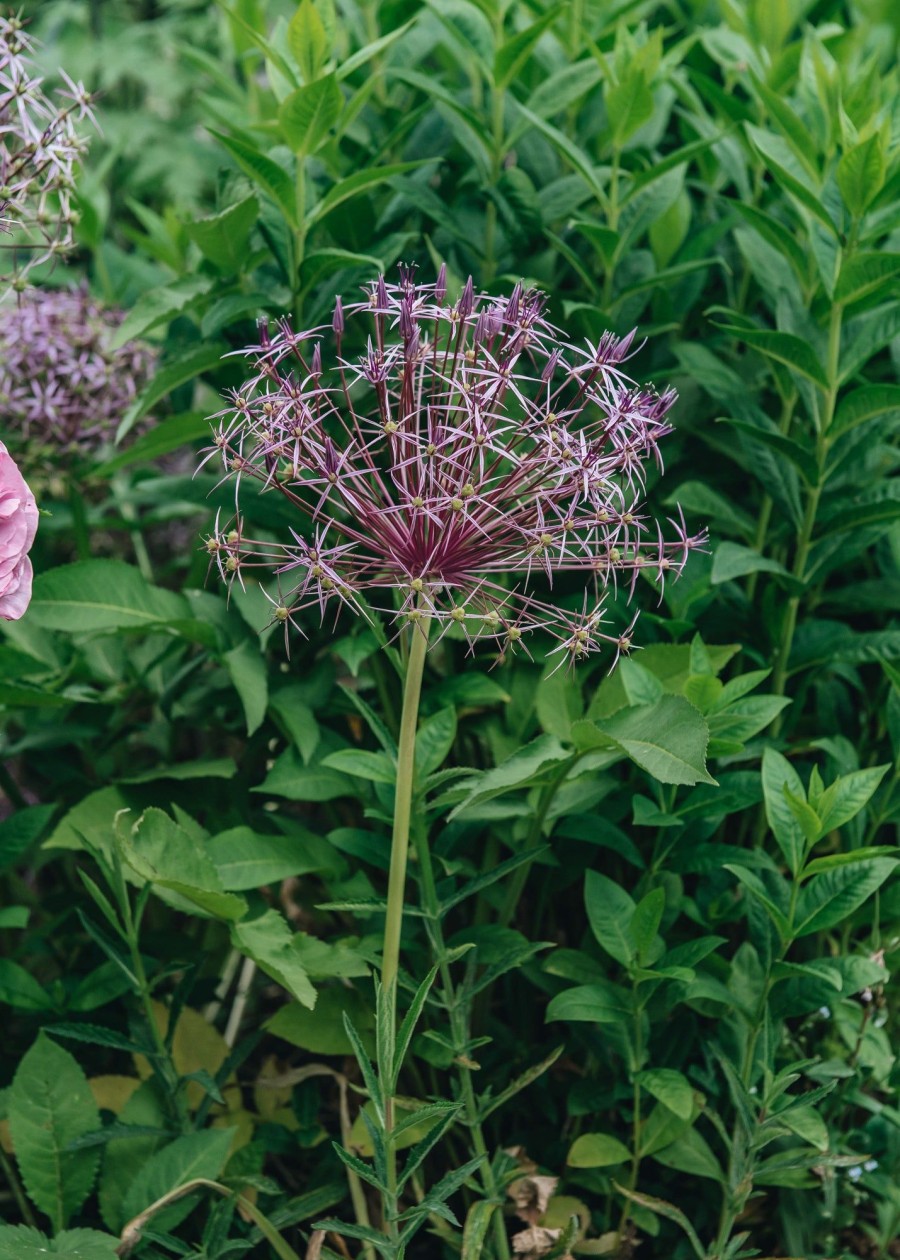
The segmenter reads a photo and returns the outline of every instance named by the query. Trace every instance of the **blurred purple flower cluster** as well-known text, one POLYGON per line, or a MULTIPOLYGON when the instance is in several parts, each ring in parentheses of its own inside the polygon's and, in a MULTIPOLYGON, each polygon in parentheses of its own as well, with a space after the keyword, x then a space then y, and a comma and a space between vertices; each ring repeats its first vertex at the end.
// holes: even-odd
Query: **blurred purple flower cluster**
POLYGON ((32 289, 21 295, 17 303, 0 307, 0 412, 7 432, 60 453, 77 451, 87 453, 114 436, 122 415, 150 375, 153 357, 148 347, 133 341, 118 349, 111 349, 112 338, 125 316, 120 311, 102 308, 85 291, 32 289))
POLYGON ((93 120, 90 97, 81 84, 74 83, 61 71, 67 89, 50 98, 42 89, 42 79, 34 74, 30 54, 33 48, 18 17, 0 17, 0 228, 11 235, 0 242, 10 259, 0 266, 0 282, 21 292, 29 269, 65 251, 72 245, 72 229, 77 216, 72 205, 75 169, 87 145, 75 127, 84 118, 93 120))
POLYGON ((491 638, 503 653, 521 646, 525 634, 540 629, 556 639, 561 662, 580 658, 608 643, 618 652, 630 649, 632 628, 617 633, 606 626, 605 596, 621 579, 632 592, 642 570, 660 581, 680 573, 689 552, 704 540, 688 535, 681 520, 671 522, 671 540, 641 506, 646 462, 659 460, 659 442, 671 431, 666 419, 676 394, 633 385, 622 366, 633 350, 633 333, 620 339, 606 332, 596 345, 569 345, 543 316, 544 295, 517 285, 508 298, 476 294, 470 277, 456 303, 447 302, 444 268, 433 285, 417 283, 412 268, 402 268, 396 286, 379 277, 346 309, 338 298, 331 325, 295 332, 285 320, 251 349, 252 376, 219 415, 214 444, 206 458, 221 459, 226 475, 283 494, 299 513, 287 542, 247 537, 239 509, 233 526, 216 529, 207 546, 223 577, 231 583, 251 569, 278 576, 273 617, 286 628, 308 606, 365 611, 362 598, 403 621, 434 618, 444 630, 455 624, 470 643, 491 638), (343 357, 350 319, 369 325, 367 347, 361 357, 343 357), (582 594, 573 608, 553 589, 561 574, 582 575, 582 594), (322 339, 330 334, 336 345, 333 363, 323 366, 322 339))

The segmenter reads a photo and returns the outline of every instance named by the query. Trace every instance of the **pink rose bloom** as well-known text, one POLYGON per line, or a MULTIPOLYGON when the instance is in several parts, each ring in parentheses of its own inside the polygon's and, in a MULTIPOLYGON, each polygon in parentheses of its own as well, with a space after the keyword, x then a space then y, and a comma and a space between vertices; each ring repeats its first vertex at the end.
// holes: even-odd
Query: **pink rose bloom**
POLYGON ((0 441, 0 619, 17 620, 24 614, 31 599, 32 587, 32 567, 27 555, 36 535, 38 520, 38 512, 34 497, 4 445, 0 441))

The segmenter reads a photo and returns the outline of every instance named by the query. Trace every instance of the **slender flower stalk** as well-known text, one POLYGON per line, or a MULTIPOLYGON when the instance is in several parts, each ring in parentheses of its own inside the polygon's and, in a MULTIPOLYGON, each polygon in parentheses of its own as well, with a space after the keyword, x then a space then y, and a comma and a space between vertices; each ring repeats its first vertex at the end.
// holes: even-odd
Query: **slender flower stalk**
MULTIPOLYGON (((396 1027, 397 987, 415 772, 415 750, 421 689, 430 625, 428 616, 413 621, 407 665, 398 746, 394 813, 381 980, 387 1001, 391 1025, 396 1027)), ((395 1198, 397 1177, 396 1156, 393 1144, 388 1141, 388 1188, 395 1198)), ((394 1126, 394 1101, 388 1096, 385 1100, 385 1130, 389 1138, 394 1126)), ((396 1222, 390 1224, 396 1230, 396 1222)))

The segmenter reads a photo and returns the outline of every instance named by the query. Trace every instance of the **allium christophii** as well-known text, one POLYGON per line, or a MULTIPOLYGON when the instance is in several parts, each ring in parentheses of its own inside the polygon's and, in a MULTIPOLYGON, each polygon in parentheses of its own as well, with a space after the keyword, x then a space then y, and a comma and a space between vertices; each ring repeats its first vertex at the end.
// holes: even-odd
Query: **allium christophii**
POLYGON ((539 629, 554 639, 562 662, 583 657, 607 644, 618 653, 630 649, 632 629, 614 632, 606 623, 605 598, 621 582, 631 594, 642 570, 660 582, 680 573, 689 552, 703 541, 672 520, 670 539, 641 506, 646 464, 657 460, 675 393, 636 386, 623 371, 635 337, 604 334, 596 344, 569 345, 544 317, 544 295, 517 285, 506 298, 477 294, 470 278, 456 303, 447 302, 444 268, 434 284, 417 283, 413 269, 401 267, 398 285, 380 278, 365 289, 363 299, 344 306, 338 298, 331 324, 295 333, 286 321, 260 329, 260 342, 249 351, 253 374, 216 417, 215 443, 205 458, 221 460, 227 476, 285 496, 297 511, 297 526, 283 542, 249 537, 241 514, 209 539, 208 548, 226 582, 242 581, 248 571, 278 577, 272 618, 288 629, 306 608, 380 609, 401 621, 433 619, 444 629, 456 624, 471 644, 491 638, 503 655, 539 629), (343 354, 351 319, 363 324, 365 352, 356 357, 343 354), (322 351, 327 340, 336 347, 330 360, 322 351), (571 607, 572 581, 582 592, 571 607))
POLYGON ((112 439, 123 414, 149 376, 153 361, 150 350, 136 341, 114 350, 110 344, 125 314, 99 306, 84 290, 32 289, 0 308, 0 413, 9 430, 21 438, 57 453, 90 452, 106 439, 112 439))
POLYGON ((87 145, 75 126, 86 117, 93 121, 90 97, 81 84, 74 83, 61 71, 66 87, 52 99, 42 89, 42 79, 34 74, 31 58, 32 46, 18 17, 0 17, 0 229, 10 234, 0 242, 8 261, 0 266, 0 281, 21 290, 27 272, 34 266, 65 251, 72 245, 72 231, 76 216, 72 203, 75 169, 87 145))

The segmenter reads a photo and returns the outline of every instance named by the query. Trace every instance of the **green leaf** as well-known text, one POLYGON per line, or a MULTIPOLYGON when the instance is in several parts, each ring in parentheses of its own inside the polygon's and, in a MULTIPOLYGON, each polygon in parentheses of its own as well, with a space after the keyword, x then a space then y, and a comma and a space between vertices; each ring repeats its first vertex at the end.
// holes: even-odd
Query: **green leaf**
POLYGON ((637 907, 630 895, 614 881, 594 870, 587 870, 585 877, 585 903, 589 924, 596 939, 603 949, 624 966, 630 966, 636 959, 637 947, 631 928, 637 907))
POLYGON ((55 1232, 64 1229, 69 1219, 84 1203, 93 1187, 99 1160, 99 1151, 67 1152, 70 1143, 99 1127, 100 1115, 86 1078, 77 1062, 68 1052, 42 1033, 20 1062, 9 1092, 8 1103, 9 1126, 20 1174, 33 1203, 51 1219, 55 1232))
POLYGON ((731 863, 723 863, 723 869, 730 871, 758 902, 763 906, 783 940, 787 941, 790 937, 790 926, 785 915, 772 899, 761 878, 753 871, 742 865, 731 863))
POLYGON ((665 907, 666 902, 665 891, 661 886, 647 893, 636 906, 629 925, 630 934, 637 948, 639 965, 647 967, 657 938, 657 934, 665 907))
POLYGON ((561 5, 555 5, 527 28, 508 39, 498 49, 494 58, 493 75, 495 86, 504 91, 523 67, 539 39, 565 8, 561 5))
POLYGON ((819 183, 820 175, 814 159, 814 148, 810 143, 808 128, 786 103, 782 97, 768 87, 764 81, 751 72, 750 77, 755 91, 796 157, 805 168, 808 174, 815 183, 819 183))
POLYGON ((413 1034, 438 971, 438 964, 435 964, 419 986, 398 1030, 388 1085, 391 1094, 396 1092, 399 1075, 406 1057, 413 1034))
POLYGON ((795 238, 778 219, 745 202, 735 200, 730 202, 731 208, 739 214, 763 239, 780 253, 792 266, 796 274, 803 282, 806 278, 809 267, 807 256, 795 238))
POLYGON ((541 1061, 527 1069, 498 1094, 494 1095, 491 1099, 481 1110, 482 1118, 486 1118, 491 1113, 501 1107, 540 1077, 557 1061, 565 1049, 565 1045, 560 1045, 541 1061))
POLYGON ((396 766, 390 757, 384 752, 375 752, 359 749, 341 749, 326 756, 322 762, 322 766, 341 773, 370 781, 393 786, 396 781, 396 766))
POLYGON ((199 248, 204 256, 214 263, 219 270, 228 274, 241 274, 246 264, 249 237, 259 215, 259 203, 255 195, 250 195, 216 214, 199 218, 184 225, 186 234, 199 248))
POLYGON ((478 778, 465 781, 459 786, 469 792, 464 800, 451 811, 451 818, 462 811, 506 792, 529 785, 548 767, 567 760, 571 755, 556 737, 551 735, 541 735, 515 752, 498 766, 481 774, 478 778))
POLYGON ((293 180, 285 169, 252 145, 238 138, 228 136, 211 128, 210 132, 232 157, 239 168, 280 206, 288 222, 293 228, 297 228, 300 209, 297 205, 293 180))
POLYGON ((765 748, 762 760, 762 778, 767 822, 792 873, 796 876, 801 867, 806 848, 806 844, 802 830, 791 809, 785 794, 785 787, 797 798, 805 800, 805 793, 798 774, 784 756, 771 748, 765 748))
POLYGON ((440 710, 421 724, 416 736, 415 757, 415 767, 417 775, 421 780, 441 768, 450 752, 456 737, 457 726, 456 711, 450 707, 440 710))
POLYGON ((275 910, 269 910, 254 920, 232 923, 231 936, 234 946, 250 957, 303 1005, 312 1010, 316 1002, 316 993, 301 959, 302 937, 295 937, 283 916, 275 910))
POLYGON ((824 1120, 812 1106, 795 1106, 772 1116, 771 1123, 780 1124, 799 1136, 806 1142, 823 1152, 828 1150, 830 1143, 828 1128, 824 1120))
POLYGON ((832 869, 815 876, 802 889, 798 902, 794 932, 795 937, 802 937, 818 931, 825 931, 843 922, 884 883, 895 869, 900 859, 881 857, 832 869))
POLYGON ((289 738, 297 748, 305 765, 310 762, 320 742, 321 734, 319 726, 312 709, 305 701, 302 688, 290 685, 277 691, 269 697, 269 710, 279 719, 289 738))
POLYGON ((838 503, 832 501, 827 510, 823 511, 819 524, 819 533, 821 537, 850 531, 865 526, 892 522, 900 517, 900 481, 896 479, 877 484, 848 499, 844 499, 838 503))
POLYGON ((290 21, 287 30, 287 42, 289 50, 305 82, 309 83, 316 78, 328 56, 330 43, 326 29, 321 17, 312 0, 302 0, 290 21))
POLYGON ((821 822, 817 813, 803 797, 795 795, 786 785, 783 789, 784 795, 792 815, 802 831, 807 846, 811 846, 821 837, 821 822))
POLYGON ((343 110, 344 100, 336 75, 332 73, 294 91, 282 101, 278 113, 279 126, 289 146, 300 159, 316 152, 328 138, 331 130, 336 124, 343 110))
POLYGON ((880 415, 900 410, 900 385, 890 384, 864 385, 842 398, 837 407, 833 423, 828 432, 829 438, 834 439, 853 429, 854 427, 880 415))
POLYGON ((788 437, 776 430, 754 422, 728 416, 719 418, 717 422, 726 424, 749 436, 752 441, 767 447, 791 462, 800 472, 807 484, 812 487, 817 486, 821 478, 819 467, 813 451, 801 442, 788 437))
POLYGON ((468 0, 430 0, 429 6, 434 15, 445 27, 464 52, 465 65, 471 57, 482 64, 487 78, 495 55, 494 36, 491 24, 479 7, 468 0))
POLYGON ((320 763, 304 766, 294 748, 288 748, 276 761, 263 783, 251 789, 252 792, 282 797, 291 800, 312 802, 332 800, 342 796, 355 796, 356 789, 352 778, 320 763))
POLYGON ((861 217, 885 184, 885 158, 881 134, 877 132, 844 154, 838 164, 836 175, 838 186, 845 204, 852 215, 857 218, 861 217))
POLYGON ((891 857, 896 856, 895 850, 887 846, 863 846, 863 847, 839 853, 834 853, 808 862, 804 867, 799 878, 804 881, 821 872, 864 862, 874 857, 891 857))
POLYGON ((654 106, 653 95, 642 70, 631 69, 618 83, 609 87, 604 95, 613 146, 620 147, 628 139, 652 116, 654 106))
POLYGON ((771 175, 780 186, 824 227, 835 239, 839 238, 838 230, 823 204, 820 189, 811 187, 805 171, 800 175, 802 168, 788 145, 781 139, 752 124, 746 123, 746 131, 755 147, 761 154, 771 175), (793 163, 794 170, 789 169, 793 163))
MULTIPOLYGON (((98 1195, 101 1215, 105 1225, 115 1232, 120 1232, 127 1220, 123 1212, 123 1204, 134 1183, 139 1180, 150 1157, 166 1139, 163 1134, 140 1133, 140 1135, 112 1138, 105 1148, 98 1195)), ((118 1118, 120 1123, 138 1128, 155 1128, 164 1130, 171 1121, 164 1111, 161 1092, 153 1078, 141 1084, 126 1102, 118 1118)))
POLYGON ((137 568, 112 558, 77 562, 46 571, 35 578, 32 601, 27 614, 31 623, 42 628, 64 630, 69 633, 98 632, 130 628, 157 629, 162 622, 190 618, 190 606, 182 596, 149 584, 137 568))
POLYGON ((105 460, 95 472, 106 479, 123 468, 139 462, 152 462, 169 453, 210 434, 209 418, 202 412, 184 412, 161 420, 112 458, 105 460))
POLYGON ((772 572, 784 576, 790 576, 789 572, 783 565, 751 548, 727 541, 718 544, 715 552, 710 581, 714 586, 757 572, 772 572))
POLYGON ((147 414, 155 404, 175 389, 206 371, 220 366, 223 353, 227 347, 222 343, 212 343, 191 347, 154 373, 152 380, 126 411, 117 429, 115 440, 118 445, 140 418, 147 414))
POLYGON ((380 184, 386 184, 391 179, 427 164, 429 158, 377 167, 368 167, 358 171, 333 185, 321 200, 312 206, 306 216, 307 224, 311 225, 323 218, 343 202, 356 196, 360 193, 380 184))
POLYGON ((900 272, 900 254, 885 252, 862 252, 853 256, 845 262, 841 269, 834 295, 836 301, 848 304, 870 295, 896 278, 900 272))
POLYGON ((20 809, 0 823, 0 871, 17 863, 27 850, 41 835, 55 811, 55 805, 28 806, 20 809))
POLYGON ((334 1055, 347 1055, 352 1053, 352 1047, 343 1023, 343 1014, 347 1014, 367 1048, 372 1043, 371 1032, 374 1022, 372 1013, 357 990, 342 986, 328 986, 319 992, 315 1008, 311 1010, 296 1002, 286 1004, 264 1025, 272 1035, 315 1054, 334 1055))
POLYGON ((599 198, 602 204, 605 199, 605 191, 593 161, 587 153, 571 141, 563 132, 523 105, 518 105, 518 111, 524 119, 539 131, 581 176, 592 193, 599 198))
POLYGON ((111 339, 110 350, 120 349, 130 341, 143 335, 188 309, 197 299, 205 295, 216 282, 214 276, 190 275, 181 278, 167 285, 157 287, 141 295, 111 339))
POLYGON ((653 1153, 653 1158, 663 1165, 694 1176, 705 1177, 722 1183, 725 1179, 722 1168, 709 1145, 699 1132, 692 1128, 683 1133, 676 1141, 653 1153))
POLYGON ((840 361, 840 380, 843 384, 861 370, 883 348, 891 343, 900 331, 900 302, 892 301, 880 304, 876 308, 848 321, 845 326, 845 334, 842 338, 842 349, 840 361))
POLYGON ((709 730, 702 716, 684 697, 667 694, 654 704, 625 709, 595 723, 598 729, 615 743, 623 752, 660 782, 676 784, 716 783, 706 768, 705 761, 709 730))
POLYGON ((483 1200, 476 1200, 470 1207, 467 1213, 463 1232, 461 1260, 482 1260, 484 1252, 484 1242, 494 1212, 497 1208, 497 1204, 483 1200))
POLYGON ((824 791, 817 808, 821 818, 822 834, 841 827, 854 818, 866 805, 878 787, 890 767, 883 765, 853 772, 840 777, 824 791))
POLYGON ((197 1178, 216 1179, 225 1165, 235 1134, 234 1128, 209 1128, 179 1137, 149 1157, 140 1175, 132 1183, 123 1205, 122 1212, 126 1219, 132 1218, 163 1196, 197 1178))
POLYGON ((621 1141, 610 1135, 599 1133, 588 1133, 580 1136, 569 1150, 566 1162, 572 1168, 587 1168, 604 1167, 631 1162, 631 1152, 621 1141))
POLYGON ((236 772, 235 762, 228 757, 214 759, 181 763, 173 766, 158 765, 136 774, 121 777, 118 781, 124 784, 140 784, 162 780, 183 781, 205 778, 232 779, 236 772))
POLYGON ((679 1225, 690 1241, 698 1260, 704 1260, 708 1253, 687 1216, 678 1208, 667 1201, 626 1188, 614 1182, 615 1189, 627 1198, 642 1207, 679 1225))
POLYGON ((412 19, 362 47, 340 62, 336 72, 340 81, 351 75, 358 69, 405 35, 413 24, 412 19))
POLYGON ((92 1229, 82 1228, 64 1231, 51 1240, 35 1229, 27 1226, 1 1225, 0 1230, 0 1260, 46 1260, 47 1256, 62 1256, 72 1260, 117 1260, 119 1238, 92 1229))
POLYGON ((261 652, 258 641, 248 639, 224 654, 222 660, 241 701, 244 712, 248 737, 258 730, 264 719, 268 702, 268 678, 265 660, 261 652))
MULTIPOLYGON (((32 975, 12 959, 0 958, 0 1003, 24 1010, 36 1011, 53 1009, 54 1003, 50 996, 32 975)), ((0 926, 8 927, 25 925, 5 923, 0 926)))
POLYGON ((119 839, 122 858, 137 875, 157 887, 176 893, 187 902, 188 906, 229 921, 240 919, 248 907, 243 898, 224 891, 214 864, 203 846, 161 810, 151 807, 144 812, 127 835, 119 839))
POLYGON ((694 1092, 687 1078, 680 1072, 673 1069, 658 1068, 640 1072, 636 1078, 642 1088, 681 1119, 689 1120, 693 1114, 694 1104, 694 1092))
POLYGON ((807 342, 792 334, 762 329, 748 328, 725 324, 719 324, 724 331, 729 332, 764 355, 796 371, 824 389, 828 389, 828 378, 814 351, 807 342))
POLYGON ((612 1025, 620 1025, 633 1017, 633 1012, 629 1009, 627 993, 609 985, 588 984, 577 986, 556 995, 548 1005, 545 1019, 549 1021, 562 1020, 612 1025))
POLYGON ((281 836, 260 834, 245 826, 238 826, 212 837, 206 844, 206 851, 215 867, 221 887, 230 892, 254 889, 292 877, 326 871, 335 872, 340 864, 329 842, 309 832, 281 836))

